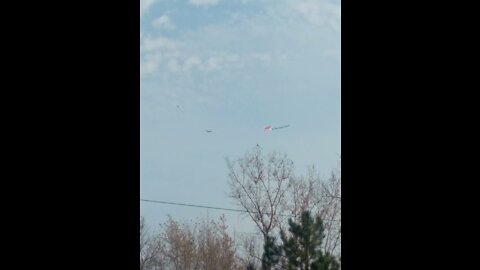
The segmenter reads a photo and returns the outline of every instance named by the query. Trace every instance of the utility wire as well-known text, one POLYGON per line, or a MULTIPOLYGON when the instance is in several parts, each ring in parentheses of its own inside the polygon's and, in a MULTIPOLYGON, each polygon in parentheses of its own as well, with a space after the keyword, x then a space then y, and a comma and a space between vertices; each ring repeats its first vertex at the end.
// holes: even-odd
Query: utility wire
MULTIPOLYGON (((153 203, 173 205, 191 207, 202 208, 219 210, 230 211, 248 213, 250 213, 255 214, 259 212, 253 212, 245 210, 227 208, 215 207, 210 206, 206 206, 191 204, 179 203, 163 201, 153 200, 144 199, 140 199, 140 201, 153 203)), ((291 217, 295 217, 293 215, 277 214, 280 216, 291 217)), ((264 213, 268 215, 270 213, 264 213)))
POLYGON ((206 206, 196 205, 190 204, 178 203, 162 201, 154 200, 140 199, 140 201, 147 202, 164 204, 175 205, 192 207, 203 208, 221 210, 229 211, 244 212, 248 212, 244 210, 234 209, 225 208, 206 206))
MULTIPOLYGON (((193 207, 210 209, 221 210, 239 212, 256 214, 259 212, 254 212, 250 211, 237 209, 225 208, 218 207, 206 206, 190 204, 179 203, 162 201, 154 200, 140 199, 140 201, 147 202, 163 204, 175 205, 182 206, 193 207)), ((292 215, 277 214, 280 216, 291 217, 295 217, 292 215)), ((268 215, 270 213, 263 213, 268 215)))

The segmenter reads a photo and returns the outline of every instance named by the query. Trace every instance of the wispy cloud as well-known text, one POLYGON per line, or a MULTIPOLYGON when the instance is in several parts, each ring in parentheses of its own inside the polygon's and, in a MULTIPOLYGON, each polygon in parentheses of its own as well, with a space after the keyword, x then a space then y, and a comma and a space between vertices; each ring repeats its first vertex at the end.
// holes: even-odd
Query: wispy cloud
POLYGON ((159 36, 161 37, 152 38, 148 37, 143 40, 143 48, 144 48, 146 52, 158 51, 169 50, 175 50, 179 48, 180 44, 174 40, 163 37, 159 36))
POLYGON ((210 52, 200 53, 190 52, 180 49, 181 47, 176 42, 160 37, 159 38, 147 39, 144 41, 142 47, 145 52, 142 53, 141 62, 141 70, 142 78, 153 76, 158 72, 175 72, 173 73, 198 71, 203 72, 211 72, 223 70, 233 67, 238 67, 241 63, 241 62, 246 60, 246 56, 239 56, 239 55, 226 52, 210 52))
POLYGON ((158 18, 154 20, 153 20, 152 24, 154 27, 163 29, 167 30, 171 30, 175 29, 175 25, 172 22, 170 18, 166 15, 163 15, 158 18))
POLYGON ((193 55, 194 56, 187 56, 173 57, 169 59, 167 63, 167 67, 172 71, 176 72, 185 71, 189 71, 193 69, 201 67, 203 63, 201 59, 197 56, 193 55))
POLYGON ((189 2, 188 3, 193 5, 200 6, 211 6, 215 5, 219 3, 219 0, 189 0, 189 2))
POLYGON ((305 0, 301 1, 297 0, 295 1, 290 1, 289 6, 293 11, 298 13, 305 19, 309 22, 318 26, 328 26, 338 32, 340 31, 341 13, 341 6, 340 1, 323 1, 305 0))
POLYGON ((172 58, 179 54, 179 50, 181 47, 181 43, 172 39, 161 36, 156 37, 146 36, 142 35, 140 45, 140 52, 141 56, 140 63, 140 73, 142 79, 154 74, 158 71, 163 62, 172 58))
MULTIPOLYGON (((260 81, 256 74, 262 74, 288 77, 303 76, 310 76, 314 69, 323 68, 324 63, 336 61, 340 54, 340 38, 339 34, 340 12, 340 4, 326 0, 270 0, 261 5, 255 2, 255 9, 233 11, 217 8, 213 16, 220 18, 216 23, 211 23, 210 19, 201 21, 206 23, 192 25, 185 22, 183 16, 200 11, 193 8, 184 14, 169 8, 163 9, 141 34, 141 77, 144 82, 160 83, 164 86, 156 89, 168 100, 174 98, 167 93, 175 90, 175 94, 193 102, 193 95, 211 98, 221 94, 211 86, 199 91, 199 81, 207 81, 211 84, 221 84, 225 81, 232 80, 247 81, 253 78, 260 81), (177 30, 159 33, 158 29, 171 30, 177 30), (172 21, 173 16, 179 20, 172 21)), ((219 1, 205 0, 189 0, 189 5, 217 5, 219 1)), ((255 95, 254 90, 247 87, 248 94, 255 95)), ((251 1, 245 1, 245 5, 249 5, 251 1)))
POLYGON ((145 73, 148 74, 155 72, 157 70, 159 62, 159 56, 155 57, 153 57, 149 59, 145 60, 144 64, 142 65, 144 74, 145 73))
POLYGON ((140 16, 142 16, 147 13, 152 8, 154 4, 158 2, 160 0, 140 0, 140 16))
POLYGON ((254 53, 251 55, 253 59, 265 62, 268 62, 272 61, 272 54, 268 53, 254 53))

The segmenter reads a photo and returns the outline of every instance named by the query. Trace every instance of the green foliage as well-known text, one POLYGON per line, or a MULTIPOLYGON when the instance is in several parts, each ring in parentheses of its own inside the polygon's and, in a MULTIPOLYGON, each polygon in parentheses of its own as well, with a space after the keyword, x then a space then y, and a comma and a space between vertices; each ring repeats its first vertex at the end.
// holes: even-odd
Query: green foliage
POLYGON ((276 245, 275 242, 275 238, 270 236, 265 237, 264 252, 262 256, 262 270, 269 270, 279 262, 281 254, 281 247, 276 245))
POLYGON ((262 270, 270 269, 279 263, 281 256, 284 256, 286 263, 283 268, 289 270, 338 270, 340 265, 336 258, 330 254, 324 254, 321 249, 322 242, 324 238, 324 228, 322 220, 318 217, 312 218, 309 212, 307 211, 302 213, 299 223, 289 220, 289 235, 283 231, 279 232, 283 243, 281 246, 275 246, 275 238, 267 237, 266 239, 262 261, 262 270))
POLYGON ((246 270, 256 270, 256 269, 253 263, 249 263, 246 268, 246 270))

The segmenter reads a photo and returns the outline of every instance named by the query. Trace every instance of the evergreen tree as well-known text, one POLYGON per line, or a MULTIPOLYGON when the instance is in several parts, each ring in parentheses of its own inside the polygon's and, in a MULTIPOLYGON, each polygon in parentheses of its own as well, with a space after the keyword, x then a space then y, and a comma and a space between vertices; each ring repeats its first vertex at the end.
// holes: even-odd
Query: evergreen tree
POLYGON ((297 224, 290 219, 289 222, 289 230, 291 237, 287 236, 285 232, 281 231, 281 237, 283 244, 283 251, 288 262, 287 267, 288 270, 300 269, 301 270, 339 270, 339 264, 333 256, 329 254, 323 254, 321 247, 322 241, 324 237, 324 229, 322 220, 317 216, 314 220, 308 211, 302 213, 300 223, 297 224))
POLYGON ((275 244, 275 238, 270 236, 266 236, 265 241, 264 248, 264 252, 262 256, 262 270, 269 270, 278 263, 281 255, 281 247, 275 244))
POLYGON ((249 263, 246 268, 246 270, 256 270, 256 269, 253 263, 249 263))

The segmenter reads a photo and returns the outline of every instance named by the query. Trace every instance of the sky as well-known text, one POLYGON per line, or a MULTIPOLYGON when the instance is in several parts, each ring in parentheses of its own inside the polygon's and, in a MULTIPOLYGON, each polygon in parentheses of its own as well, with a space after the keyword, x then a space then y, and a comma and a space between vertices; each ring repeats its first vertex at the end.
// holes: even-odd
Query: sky
MULTIPOLYGON (((238 159, 258 143, 265 152, 275 151, 286 154, 295 163, 296 174, 304 174, 308 165, 314 165, 325 178, 339 163, 341 151, 340 111, 341 107, 340 66, 341 2, 336 0, 140 0, 140 84, 141 106, 140 120, 141 168, 140 195, 142 199, 155 200, 229 208, 238 208, 233 200, 228 197, 228 174, 225 158, 238 159), (266 125, 290 127, 265 133, 263 129, 266 125), (213 130, 209 134, 204 129, 213 130)), ((253 225, 246 216, 232 212, 140 202, 141 212, 150 227, 156 227, 170 216, 175 219, 216 218, 224 213, 231 229, 240 233, 253 231, 253 225)))

